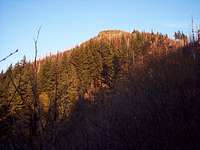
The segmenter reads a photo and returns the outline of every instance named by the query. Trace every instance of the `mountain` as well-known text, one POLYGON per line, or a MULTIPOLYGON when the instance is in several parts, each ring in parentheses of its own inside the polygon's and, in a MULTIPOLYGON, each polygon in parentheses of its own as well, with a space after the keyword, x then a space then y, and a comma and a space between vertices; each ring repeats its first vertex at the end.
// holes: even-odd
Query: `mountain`
MULTIPOLYGON (((186 45, 187 43, 187 41, 184 43, 181 39, 179 40, 174 40, 167 37, 167 35, 163 35, 160 33, 155 33, 141 32, 134 30, 133 32, 129 32, 120 30, 105 30, 100 32, 99 31, 98 35, 92 38, 91 39, 80 44, 80 46, 87 46, 87 44, 91 41, 96 41, 119 42, 118 45, 120 45, 120 41, 125 39, 127 43, 126 42, 127 46, 131 44, 129 43, 131 38, 136 38, 137 34, 141 34, 142 36, 148 40, 153 40, 149 42, 151 42, 155 45, 158 44, 158 43, 160 36, 163 37, 165 36, 165 40, 166 40, 164 44, 168 44, 174 48, 183 47, 185 43, 186 45)), ((64 52, 61 52, 60 55, 70 55, 73 49, 74 48, 70 49, 64 50, 64 52)), ((51 55, 50 57, 52 57, 51 55)))
POLYGON ((96 36, 68 51, 48 56, 35 62, 29 62, 25 58, 9 68, 6 72, 0 74, 0 149, 101 149, 139 149, 143 150, 150 149, 199 149, 200 131, 199 129, 200 123, 199 111, 200 107, 199 99, 200 87, 199 76, 200 57, 199 52, 200 48, 197 43, 189 43, 185 37, 174 40, 160 33, 152 33, 135 31, 129 32, 118 30, 107 30, 101 32, 96 36))

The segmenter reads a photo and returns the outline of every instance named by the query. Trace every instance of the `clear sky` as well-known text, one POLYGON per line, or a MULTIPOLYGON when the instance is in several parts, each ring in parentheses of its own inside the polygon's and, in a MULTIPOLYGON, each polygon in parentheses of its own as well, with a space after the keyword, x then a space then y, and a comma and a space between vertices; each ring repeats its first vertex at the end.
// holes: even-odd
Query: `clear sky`
POLYGON ((136 29, 143 31, 149 31, 153 30, 168 34, 172 36, 174 31, 182 30, 186 33, 189 33, 191 24, 191 17, 193 16, 197 24, 200 24, 200 0, 0 0, 0 59, 8 55, 13 51, 19 48, 19 52, 5 61, 0 63, 0 70, 4 69, 9 66, 10 63, 14 63, 19 60, 25 55, 28 59, 32 59, 34 54, 34 49, 33 40, 36 35, 38 27, 42 26, 40 34, 38 46, 39 46, 39 56, 42 57, 52 52, 61 51, 66 48, 70 48, 98 34, 99 31, 106 29, 119 29, 129 31, 136 29))

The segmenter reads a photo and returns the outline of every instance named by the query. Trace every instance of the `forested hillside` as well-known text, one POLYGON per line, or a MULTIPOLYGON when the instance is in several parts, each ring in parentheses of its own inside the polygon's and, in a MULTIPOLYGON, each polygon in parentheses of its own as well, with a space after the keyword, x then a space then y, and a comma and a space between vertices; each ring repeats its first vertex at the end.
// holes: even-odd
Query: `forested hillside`
POLYGON ((32 62, 28 61, 25 57, 15 65, 11 65, 8 70, 0 74, 0 149, 45 149, 49 150, 60 149, 64 149, 75 150, 80 149, 119 150, 124 149, 129 150, 138 149, 142 150, 169 149, 200 149, 200 104, 199 100, 200 92, 200 80, 198 79, 200 75, 200 47, 197 42, 189 43, 187 37, 182 33, 176 34, 176 40, 172 40, 166 35, 159 33, 149 33, 136 31, 128 32, 117 30, 108 30, 101 32, 95 37, 68 51, 49 56, 43 59, 32 62))

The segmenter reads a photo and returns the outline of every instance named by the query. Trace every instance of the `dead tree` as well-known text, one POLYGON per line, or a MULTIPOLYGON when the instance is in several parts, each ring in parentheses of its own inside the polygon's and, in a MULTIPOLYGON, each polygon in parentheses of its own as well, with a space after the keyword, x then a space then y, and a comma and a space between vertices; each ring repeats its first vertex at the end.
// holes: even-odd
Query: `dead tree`
POLYGON ((34 60, 32 67, 31 85, 32 89, 32 112, 30 126, 30 134, 31 138, 38 135, 39 134, 41 134, 41 130, 40 129, 41 126, 40 121, 40 112, 39 99, 37 79, 38 70, 37 65, 37 59, 38 47, 37 47, 39 35, 40 33, 41 27, 40 27, 37 33, 37 36, 35 40, 34 38, 34 49, 35 53, 34 60))

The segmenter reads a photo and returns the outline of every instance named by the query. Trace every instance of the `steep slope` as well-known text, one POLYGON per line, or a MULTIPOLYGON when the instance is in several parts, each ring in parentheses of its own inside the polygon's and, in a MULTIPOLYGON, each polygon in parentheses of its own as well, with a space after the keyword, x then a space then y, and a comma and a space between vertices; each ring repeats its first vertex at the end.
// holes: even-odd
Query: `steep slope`
POLYGON ((109 30, 101 32, 95 37, 68 51, 47 57, 38 61, 37 86, 38 116, 33 137, 33 92, 34 88, 32 71, 34 65, 25 59, 15 65, 10 67, 8 71, 0 75, 0 124, 1 122, 0 131, 0 149, 13 149, 13 145, 20 145, 22 149, 29 149, 32 145, 36 150, 42 145, 48 149, 52 148, 57 149, 146 149, 178 149, 173 146, 177 144, 179 149, 198 147, 197 142, 199 138, 198 130, 199 120, 198 110, 199 106, 198 98, 199 94, 199 83, 198 79, 199 73, 199 47, 188 45, 184 48, 182 40, 173 40, 159 33, 150 33, 134 31, 130 33, 118 30, 109 30), (185 134, 187 130, 190 134, 185 134))

